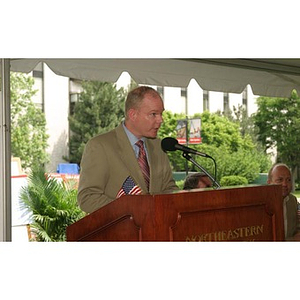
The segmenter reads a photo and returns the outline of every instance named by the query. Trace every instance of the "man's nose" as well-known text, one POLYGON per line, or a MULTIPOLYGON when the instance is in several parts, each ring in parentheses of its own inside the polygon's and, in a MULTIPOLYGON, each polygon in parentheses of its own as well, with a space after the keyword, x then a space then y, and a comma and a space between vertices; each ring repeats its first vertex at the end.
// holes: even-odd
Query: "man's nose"
POLYGON ((157 121, 159 124, 163 123, 163 119, 162 115, 158 115, 157 120, 157 121))

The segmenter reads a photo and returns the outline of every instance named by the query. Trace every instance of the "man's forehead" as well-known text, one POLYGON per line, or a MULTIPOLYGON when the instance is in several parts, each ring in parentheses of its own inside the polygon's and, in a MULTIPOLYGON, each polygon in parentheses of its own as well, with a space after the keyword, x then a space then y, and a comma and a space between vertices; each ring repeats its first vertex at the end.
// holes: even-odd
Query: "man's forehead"
POLYGON ((164 111, 164 104, 160 97, 158 96, 159 97, 154 97, 144 98, 142 104, 144 105, 139 105, 139 108, 143 110, 149 110, 164 111))
POLYGON ((279 166, 280 167, 276 167, 273 171, 273 176, 276 177, 290 177, 291 175, 290 170, 285 167, 279 166))

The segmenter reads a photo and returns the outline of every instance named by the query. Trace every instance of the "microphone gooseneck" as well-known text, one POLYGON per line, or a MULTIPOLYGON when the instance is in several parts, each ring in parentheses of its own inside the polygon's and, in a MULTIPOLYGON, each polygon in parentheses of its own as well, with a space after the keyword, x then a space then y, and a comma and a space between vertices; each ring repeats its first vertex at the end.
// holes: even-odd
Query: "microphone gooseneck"
POLYGON ((216 163, 214 159, 210 156, 208 154, 202 153, 198 151, 180 144, 178 143, 177 139, 170 137, 165 137, 161 142, 161 147, 164 152, 169 151, 174 151, 179 150, 183 151, 183 152, 182 156, 193 163, 195 165, 201 169, 212 181, 214 186, 215 186, 220 189, 220 185, 216 180, 216 179, 211 176, 208 171, 196 162, 189 154, 194 154, 212 159, 215 165, 215 178, 216 176, 216 163))

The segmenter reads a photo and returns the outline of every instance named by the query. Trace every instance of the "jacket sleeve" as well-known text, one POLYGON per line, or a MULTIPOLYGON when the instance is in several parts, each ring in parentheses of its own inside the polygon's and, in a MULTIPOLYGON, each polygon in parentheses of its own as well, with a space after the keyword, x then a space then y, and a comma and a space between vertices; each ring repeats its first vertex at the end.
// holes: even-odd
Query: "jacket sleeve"
POLYGON ((92 140, 87 143, 82 157, 81 164, 80 177, 78 190, 78 194, 77 198, 79 206, 84 212, 90 213, 98 209, 114 200, 114 199, 109 197, 104 193, 105 189, 105 184, 108 180, 108 174, 106 170, 109 168, 105 152, 99 144, 94 141, 96 140, 92 140))

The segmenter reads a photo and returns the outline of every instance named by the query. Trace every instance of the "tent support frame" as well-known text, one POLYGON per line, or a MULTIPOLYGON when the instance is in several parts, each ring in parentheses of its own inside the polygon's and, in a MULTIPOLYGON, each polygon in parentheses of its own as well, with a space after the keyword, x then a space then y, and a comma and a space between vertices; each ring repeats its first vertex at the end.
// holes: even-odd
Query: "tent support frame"
POLYGON ((0 151, 0 241, 6 241, 10 242, 12 239, 11 228, 12 226, 11 206, 11 132, 10 109, 10 59, 1 59, 0 68, 1 72, 1 76, 0 78, 1 82, 0 105, 1 103, 0 116, 0 144, 2 148, 2 151, 0 151))

